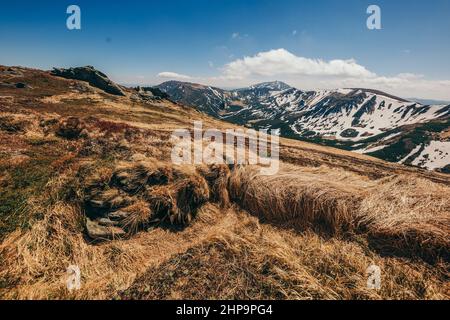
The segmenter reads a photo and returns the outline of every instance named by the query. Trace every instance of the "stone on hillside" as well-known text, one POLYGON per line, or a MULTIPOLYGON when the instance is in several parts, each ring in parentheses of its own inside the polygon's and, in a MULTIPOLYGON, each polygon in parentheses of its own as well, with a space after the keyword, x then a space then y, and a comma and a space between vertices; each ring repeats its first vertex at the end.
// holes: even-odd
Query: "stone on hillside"
POLYGON ((85 67, 80 67, 67 69, 59 68, 61 69, 55 68, 51 73, 53 75, 69 79, 79 80, 88 82, 91 86, 96 87, 106 92, 114 95, 125 96, 124 91, 118 85, 113 82, 104 74, 91 66, 87 66, 85 67))
POLYGON ((17 86, 15 87, 21 89, 28 88, 27 84, 19 82, 18 84, 17 82, 15 86, 17 86))
POLYGON ((130 216, 130 213, 125 211, 115 211, 117 212, 112 212, 108 214, 108 218, 113 221, 120 221, 130 216))
POLYGON ((59 124, 56 134, 61 137, 69 139, 75 139, 79 138, 81 133, 85 127, 83 123, 79 118, 74 117, 70 117, 61 121, 59 124))
POLYGON ((124 230, 118 227, 112 226, 103 226, 99 224, 99 222, 92 220, 88 218, 86 220, 86 228, 88 236, 92 239, 97 240, 111 240, 124 237, 126 234, 124 230))
POLYGON ((139 89, 141 90, 147 94, 151 94, 153 96, 162 99, 170 99, 170 96, 159 88, 151 87, 144 87, 139 89))
POLYGON ((100 226, 109 227, 114 227, 119 226, 119 222, 110 220, 109 218, 101 218, 97 220, 97 221, 100 226))

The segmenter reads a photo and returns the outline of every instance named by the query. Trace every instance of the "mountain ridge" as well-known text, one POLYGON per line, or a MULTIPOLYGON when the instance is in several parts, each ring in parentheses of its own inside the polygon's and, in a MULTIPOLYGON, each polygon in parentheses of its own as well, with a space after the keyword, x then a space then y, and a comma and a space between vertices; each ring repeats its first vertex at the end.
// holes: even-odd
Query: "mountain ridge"
POLYGON ((228 90, 187 82, 169 81, 156 86, 176 101, 195 108, 217 118, 237 124, 260 129, 271 129, 285 137, 308 141, 372 155, 390 161, 419 166, 424 168, 448 170, 450 163, 450 140, 441 137, 432 127, 441 127, 441 123, 447 124, 450 117, 450 105, 425 105, 386 93, 375 89, 359 88, 346 88, 329 90, 303 91, 280 81, 266 82, 239 89, 228 90), (423 150, 428 149, 432 145, 440 145, 437 151, 430 154, 416 154, 424 161, 417 162, 415 158, 408 156, 414 149, 423 150), (383 154, 382 150, 393 145, 397 146, 391 152, 394 156, 383 154), (418 140, 416 136, 417 132, 422 132, 423 136, 418 140), (429 125, 425 133, 419 128, 429 125), (436 168, 436 163, 445 164, 436 168))

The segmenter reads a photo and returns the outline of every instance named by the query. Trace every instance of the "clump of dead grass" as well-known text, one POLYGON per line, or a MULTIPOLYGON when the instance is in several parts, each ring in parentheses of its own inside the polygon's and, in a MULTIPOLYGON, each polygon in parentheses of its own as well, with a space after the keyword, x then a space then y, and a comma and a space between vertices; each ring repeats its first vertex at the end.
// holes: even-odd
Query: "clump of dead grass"
POLYGON ((436 263, 440 260, 449 261, 450 242, 448 238, 450 222, 450 209, 449 205, 450 191, 447 187, 423 179, 402 176, 370 181, 359 176, 338 170, 326 168, 306 168, 286 166, 276 176, 264 176, 260 174, 259 168, 246 166, 235 170, 230 179, 229 188, 232 199, 245 209, 267 222, 300 231, 309 229, 322 232, 328 235, 351 237, 355 234, 362 234, 367 238, 372 248, 383 254, 425 259, 428 263, 436 263))
POLYGON ((143 229, 148 226, 149 223, 154 215, 147 202, 140 200, 129 206, 123 209, 123 211, 128 213, 128 216, 124 218, 121 222, 122 227, 127 231, 129 235, 136 234, 138 231, 143 229))
POLYGON ((350 175, 330 171, 330 175, 322 175, 318 168, 314 170, 308 169, 299 171, 296 167, 285 167, 279 174, 272 176, 265 176, 260 174, 260 168, 247 166, 236 169, 231 176, 229 187, 232 199, 238 203, 245 209, 266 221, 290 227, 300 231, 308 229, 314 229, 333 234, 340 234, 350 229, 352 225, 352 214, 363 194, 362 190, 357 185, 349 186, 352 182, 362 183, 350 175))
POLYGON ((170 167, 154 159, 144 161, 123 163, 116 167, 115 171, 112 177, 112 183, 128 193, 136 193, 144 189, 146 185, 160 185, 167 184, 172 181, 172 171, 170 167))
POLYGON ((7 132, 11 134, 16 133, 24 132, 25 129, 27 124, 26 122, 17 120, 12 116, 1 116, 0 119, 0 130, 6 131, 7 132))
POLYGON ((227 165, 214 164, 209 166, 202 166, 198 167, 200 174, 205 178, 208 183, 210 189, 211 195, 211 200, 214 202, 219 203, 221 207, 226 208, 230 206, 231 202, 228 190, 228 186, 229 180, 231 176, 231 171, 227 165))
POLYGON ((195 166, 172 166, 157 160, 144 157, 138 157, 137 161, 119 163, 115 168, 109 169, 100 168, 98 172, 85 180, 84 185, 84 199, 86 214, 97 223, 119 223, 127 232, 131 236, 142 230, 161 225, 183 228, 191 224, 199 209, 209 201, 220 203, 228 202, 226 187, 230 170, 224 171, 226 175, 214 173, 215 168, 203 168, 201 172, 195 166), (218 197, 211 198, 210 186, 214 190, 218 197), (205 180, 204 175, 209 176, 209 182, 205 180), (108 218, 114 221, 109 222, 108 218))
POLYGON ((403 176, 383 180, 364 197, 358 210, 356 219, 362 231, 366 233, 373 248, 388 255, 398 255, 411 257, 418 256, 431 263, 435 263, 440 259, 450 262, 450 242, 449 238, 450 230, 450 191, 448 187, 431 182, 427 180, 403 176))
POLYGON ((79 118, 75 117, 69 117, 65 119, 62 119, 58 125, 58 127, 56 133, 58 136, 69 139, 75 139, 79 138, 81 133, 85 127, 85 125, 83 121, 79 118))

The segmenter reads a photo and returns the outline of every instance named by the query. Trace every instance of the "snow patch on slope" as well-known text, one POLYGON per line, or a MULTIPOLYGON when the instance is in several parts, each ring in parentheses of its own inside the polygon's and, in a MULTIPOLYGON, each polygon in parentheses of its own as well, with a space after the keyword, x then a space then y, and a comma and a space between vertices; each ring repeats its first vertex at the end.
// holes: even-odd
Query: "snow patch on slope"
POLYGON ((431 141, 425 148, 421 153, 412 163, 412 165, 418 166, 432 170, 445 167, 445 166, 450 165, 450 141, 444 141, 446 142, 438 141, 431 141))
POLYGON ((422 147, 422 145, 420 144, 414 148, 408 155, 398 162, 401 164, 404 164, 410 157, 419 152, 422 147))

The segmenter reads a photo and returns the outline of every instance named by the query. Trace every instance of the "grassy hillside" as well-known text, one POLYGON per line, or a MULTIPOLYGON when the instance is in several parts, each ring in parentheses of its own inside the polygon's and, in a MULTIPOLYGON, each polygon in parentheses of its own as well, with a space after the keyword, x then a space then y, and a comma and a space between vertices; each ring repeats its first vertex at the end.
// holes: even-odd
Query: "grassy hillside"
POLYGON ((192 128, 194 120, 202 120, 205 128, 228 129, 231 125, 165 99, 138 99, 133 89, 124 89, 125 96, 110 95, 83 82, 58 78, 40 70, 0 67, 0 83, 23 83, 27 86, 0 86, 0 287, 0 297, 6 299, 237 299, 448 299, 450 295, 448 286, 450 205, 450 177, 446 175, 389 163, 377 159, 319 145, 285 139, 281 140, 281 171, 274 177, 260 176, 258 168, 250 166, 175 166, 170 159, 172 147, 171 132, 178 128, 192 128), (66 268, 75 264, 81 269, 81 290, 69 292, 66 287, 66 268), (368 290, 366 270, 373 263, 382 269, 382 290, 368 290))

